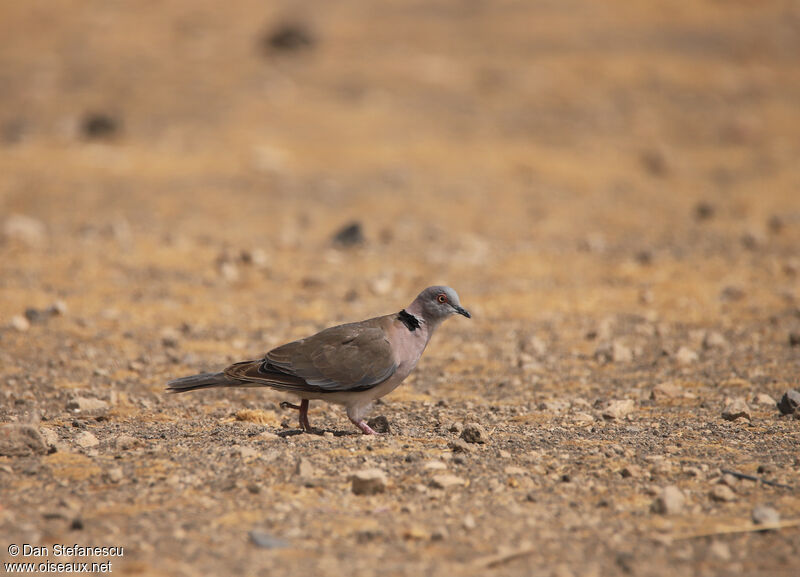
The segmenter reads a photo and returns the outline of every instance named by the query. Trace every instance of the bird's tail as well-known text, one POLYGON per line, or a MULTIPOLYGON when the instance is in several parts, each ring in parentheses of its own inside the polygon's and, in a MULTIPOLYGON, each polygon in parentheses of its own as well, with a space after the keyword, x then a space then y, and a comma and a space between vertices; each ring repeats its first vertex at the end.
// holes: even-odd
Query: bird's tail
POLYGON ((180 378, 172 380, 167 383, 167 391, 173 393, 181 393, 199 389, 219 387, 241 386, 241 381, 228 378, 222 371, 218 373, 204 373, 180 378))

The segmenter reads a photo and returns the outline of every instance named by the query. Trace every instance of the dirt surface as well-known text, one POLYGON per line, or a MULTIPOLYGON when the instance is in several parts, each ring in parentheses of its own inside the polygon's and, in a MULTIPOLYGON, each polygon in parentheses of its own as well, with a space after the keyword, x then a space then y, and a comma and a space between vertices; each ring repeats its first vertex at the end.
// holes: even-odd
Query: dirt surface
POLYGON ((0 5, 0 423, 0 463, 0 561, 57 561, 52 544, 124 547, 112 566, 121 575, 540 575, 548 577, 706 575, 795 576, 800 545, 800 419, 781 415, 775 404, 800 376, 800 66, 800 6, 795 2, 334 2, 330 3, 30 1, 0 5), (390 433, 374 438, 358 435, 340 408, 312 402, 310 418, 320 434, 297 434, 296 413, 280 410, 281 394, 253 389, 165 395, 165 381, 260 355, 272 347, 331 325, 397 311, 429 284, 453 285, 474 319, 451 319, 435 336, 415 373, 371 413, 388 418, 390 433), (365 240, 354 246, 334 246, 332 236, 350 222, 360 222, 365 240), (376 494, 354 494, 351 474, 380 469, 376 494), (759 505, 781 516, 772 531, 755 531, 751 518, 759 505), (8 544, 51 546, 48 557, 10 556, 8 544), (473 422, 484 428, 478 444, 460 439, 473 422), (723 469, 760 477, 778 486, 722 474, 723 469))

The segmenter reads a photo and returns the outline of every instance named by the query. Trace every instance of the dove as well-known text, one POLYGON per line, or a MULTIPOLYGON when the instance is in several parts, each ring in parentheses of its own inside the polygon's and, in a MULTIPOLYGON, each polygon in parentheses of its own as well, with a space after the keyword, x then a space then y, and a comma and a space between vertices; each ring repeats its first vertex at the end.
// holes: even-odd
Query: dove
POLYGON ((298 410, 300 428, 306 432, 313 431, 308 419, 310 400, 320 400, 344 406, 349 420, 367 435, 377 434, 364 420, 373 402, 396 389, 416 366, 436 329, 450 316, 459 315, 471 319, 471 314, 462 307, 455 289, 445 286, 432 286, 423 290, 410 305, 396 313, 332 327, 311 336, 288 343, 270 350, 263 358, 235 363, 216 373, 204 373, 171 380, 167 384, 167 391, 177 393, 216 387, 267 387, 294 395, 301 401, 296 405, 285 402, 280 405, 298 410))

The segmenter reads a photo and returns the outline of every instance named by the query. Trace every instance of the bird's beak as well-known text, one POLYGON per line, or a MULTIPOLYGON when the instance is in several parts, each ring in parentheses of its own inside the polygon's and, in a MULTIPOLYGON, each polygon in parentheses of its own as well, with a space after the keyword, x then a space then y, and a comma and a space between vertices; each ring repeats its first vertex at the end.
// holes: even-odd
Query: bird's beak
POLYGON ((454 306, 453 308, 455 309, 456 313, 457 313, 466 317, 467 318, 471 318, 471 314, 467 310, 460 306, 454 306))

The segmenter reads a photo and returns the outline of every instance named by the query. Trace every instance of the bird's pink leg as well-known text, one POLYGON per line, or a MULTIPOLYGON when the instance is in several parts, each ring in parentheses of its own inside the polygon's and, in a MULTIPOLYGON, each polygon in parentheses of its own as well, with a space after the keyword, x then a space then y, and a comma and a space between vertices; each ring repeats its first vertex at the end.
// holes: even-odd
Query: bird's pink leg
POLYGON ((365 420, 357 420, 350 418, 351 422, 357 426, 365 435, 376 435, 380 434, 375 431, 367 424, 365 420))

